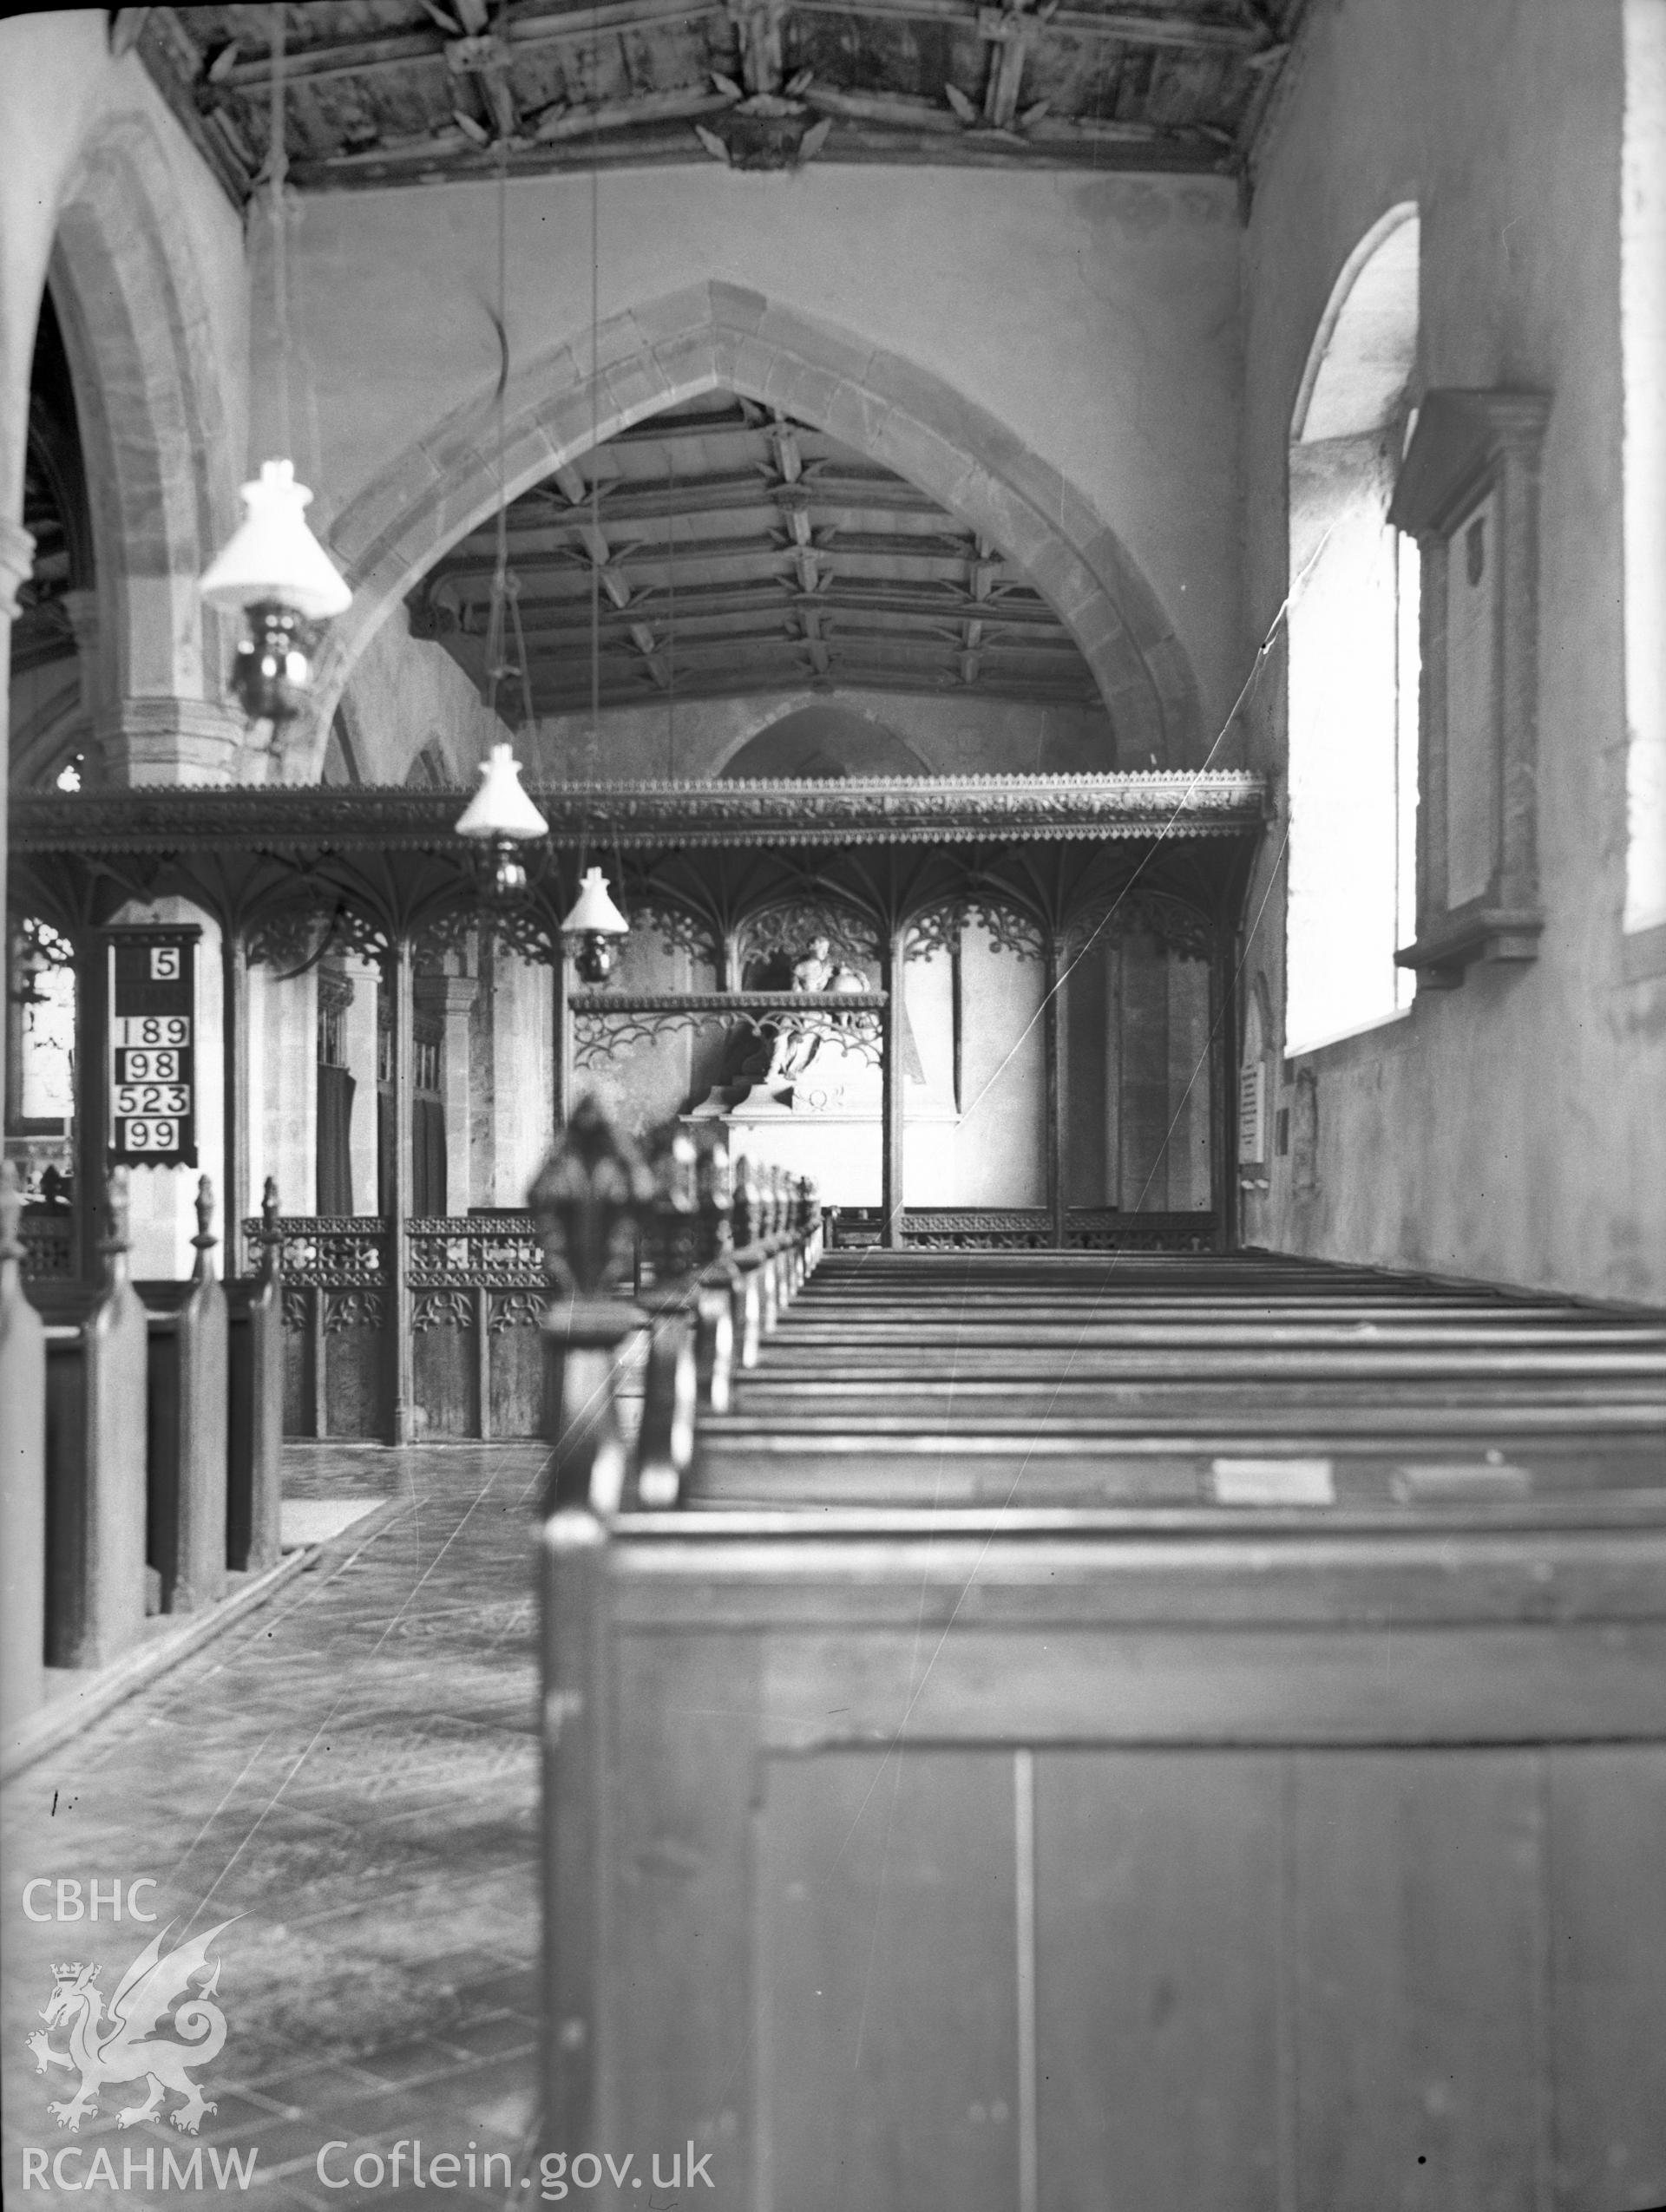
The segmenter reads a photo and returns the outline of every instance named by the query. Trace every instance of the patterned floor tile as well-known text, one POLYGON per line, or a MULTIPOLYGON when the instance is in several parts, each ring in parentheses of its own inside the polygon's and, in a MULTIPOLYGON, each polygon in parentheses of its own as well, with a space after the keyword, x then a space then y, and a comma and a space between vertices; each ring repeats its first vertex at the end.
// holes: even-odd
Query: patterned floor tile
MULTIPOLYGON (((530 1515, 544 1449, 508 1445, 401 1451, 299 1446, 285 1453, 285 1493, 298 1496, 398 1495, 409 1508, 369 1535, 351 1568, 288 1584, 271 1603, 17 1777, 1 1813, 9 1974, 0 2063, 8 2124, 3 2179, 11 2201, 25 2150, 110 2147, 119 2183, 124 2150, 187 2161, 195 2151, 258 2150, 256 2202, 274 2211, 407 2202, 407 2191, 328 2191, 315 2178, 319 2146, 425 2134, 433 2149, 463 2151, 469 2138, 518 2155, 535 2107, 537 1781, 530 1515), (114 2111, 143 2092, 137 2084, 114 2084, 77 2137, 61 2133, 45 2107, 75 2079, 61 2067, 41 2078, 25 2046, 65 1960, 96 1967, 105 1999, 153 1936, 167 1954, 213 1928, 226 2040, 198 2077, 218 2109, 194 2137, 158 2123, 116 2131, 114 2111), (30 1921, 16 1909, 23 1882, 36 1876, 83 1886, 150 1882, 137 1901, 147 1919, 30 1921)), ((100 2203, 161 2206, 179 2191, 98 2188, 100 2203)), ((85 2192, 34 2189, 30 2202, 84 2201, 85 2192)), ((503 2202, 459 2186, 446 2204, 503 2202)), ((245 2201, 233 2182, 202 2201, 245 2201)))

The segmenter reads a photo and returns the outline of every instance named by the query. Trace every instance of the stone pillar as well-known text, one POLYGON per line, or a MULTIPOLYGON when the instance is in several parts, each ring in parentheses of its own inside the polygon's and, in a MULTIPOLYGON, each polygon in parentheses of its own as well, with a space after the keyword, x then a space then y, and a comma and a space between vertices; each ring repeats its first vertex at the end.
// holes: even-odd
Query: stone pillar
POLYGON ((249 1081, 251 1096, 250 1171, 252 1187, 260 1188, 268 1175, 276 1181, 281 1213, 287 1215, 308 1215, 313 1211, 316 1186, 317 1043, 317 992, 315 971, 278 982, 271 967, 262 965, 250 970, 248 997, 249 1081))
POLYGON ((94 778, 102 785, 126 788, 161 784, 223 784, 237 781, 246 727, 236 706, 192 698, 152 697, 120 699, 94 723, 94 778))
MULTIPOLYGON (((78 158, 89 115, 101 95, 108 56, 104 11, 83 10, 15 16, 0 25, 0 767, 10 759, 9 691, 10 636, 19 588, 33 570, 34 541, 21 522, 30 376, 38 313, 64 180, 78 158)), ((0 1542, 7 1577, 4 1698, 8 1725, 36 1701, 40 1689, 41 1609, 43 1600, 44 1379, 39 1325, 17 1279, 16 1250, 7 1250, 0 1263, 0 1398, 5 1403, 3 1483, 0 1487, 0 1542)), ((5 913, 8 777, 0 773, 0 917, 5 913)), ((5 1032, 0 1024, 0 1096, 3 1096, 5 1032)), ((10 1226, 0 1231, 0 1243, 13 1246, 10 1226)))
POLYGON ((80 586, 65 591, 60 602, 71 629, 76 646, 81 706, 89 730, 96 727, 100 702, 98 651, 101 635, 97 591, 92 587, 80 586))

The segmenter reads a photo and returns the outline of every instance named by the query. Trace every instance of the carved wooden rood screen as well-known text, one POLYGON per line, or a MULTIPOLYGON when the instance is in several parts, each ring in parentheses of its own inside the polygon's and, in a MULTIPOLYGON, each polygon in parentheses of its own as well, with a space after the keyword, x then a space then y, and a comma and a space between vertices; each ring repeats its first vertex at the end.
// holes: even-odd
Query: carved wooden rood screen
MULTIPOLYGON (((543 1257, 524 1213, 418 1214, 413 1125, 433 993, 468 990, 456 970, 494 958, 540 964, 548 972, 549 1093, 558 1124, 594 1083, 629 1124, 663 1117, 628 1094, 644 1063, 692 1038, 711 1079, 671 1105, 687 1113, 752 1034, 756 1066, 799 1064, 826 1040, 853 1069, 876 1061, 877 1202, 841 1205, 829 1225, 843 1243, 1220 1251, 1233 1241, 1234 1122, 1226 1110, 1240 906, 1265 811, 1258 778, 1219 772, 760 783, 562 785, 535 789, 550 834, 524 850, 529 887, 513 907, 494 906, 475 850, 453 828, 465 795, 436 790, 280 788, 16 795, 10 819, 13 919, 48 924, 75 951, 78 1066, 102 1067, 109 1039, 110 942, 161 900, 182 900, 217 926, 229 958, 198 948, 200 1007, 219 967, 220 1069, 197 1055, 197 1097, 219 1084, 226 1188, 244 1193, 268 1160, 250 1096, 251 978, 327 977, 334 1019, 344 961, 371 964, 379 1009, 378 1071, 387 1110, 374 1212, 301 1214, 311 1189, 281 1194, 289 1433, 369 1436, 535 1435, 541 1427, 543 1384, 536 1325, 547 1293, 543 1257), (1036 1188, 1026 1204, 904 1204, 905 1147, 925 1161, 928 1131, 908 1133, 908 963, 938 959, 953 966, 953 1122, 963 1117, 961 951, 971 942, 1035 966, 1021 1038, 1036 1073, 1036 1188), (628 961, 612 988, 576 988, 560 931, 585 865, 603 864, 639 942, 677 951, 703 988, 641 989, 628 961), (1116 1100, 1108 1096, 1105 1043, 1071 1037, 1085 990, 1129 1041, 1162 1032, 1116 1100), (1188 1179, 1161 1170, 1180 1109, 1197 1129, 1188 1179), (825 936, 828 965, 794 975, 792 959, 825 936)), ((109 1086, 82 1082, 76 1103, 72 1188, 97 1188, 113 1138, 109 1086)), ((87 1272, 96 1229, 76 1216, 66 1237, 61 1199, 41 1257, 87 1272)))

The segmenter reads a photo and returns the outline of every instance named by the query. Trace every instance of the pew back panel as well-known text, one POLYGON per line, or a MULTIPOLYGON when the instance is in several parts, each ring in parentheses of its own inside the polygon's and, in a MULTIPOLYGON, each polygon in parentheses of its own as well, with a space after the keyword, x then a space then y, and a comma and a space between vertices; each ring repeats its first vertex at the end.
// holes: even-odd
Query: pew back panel
POLYGON ((276 1564, 279 1558, 285 1373, 281 1284, 275 1277, 236 1279, 227 1284, 227 1439, 226 1565, 233 1570, 258 1573, 276 1564))
POLYGON ((51 1665, 76 1668, 102 1665, 138 1638, 145 1618, 147 1322, 143 1306, 123 1280, 106 1290, 55 1285, 37 1289, 47 1338, 47 1660, 51 1665))
POLYGON ((21 1268, 25 1246, 20 1234, 21 1194, 15 1164, 0 1161, 0 1408, 3 1408, 3 1437, 0 1439, 0 1526, 5 1532, 3 1556, 0 1558, 0 1724, 9 1728, 33 1711, 42 1695, 45 1617, 46 1544, 46 1349, 42 1319, 23 1292, 21 1268))
POLYGON ((224 1594, 227 1539, 229 1347, 227 1302, 221 1285, 210 1275, 183 1281, 141 1280, 135 1286, 146 1309, 148 1340, 147 1398, 147 1558, 161 1578, 163 1612, 199 1611, 224 1594))
POLYGON ((1186 1532, 1076 1515, 626 1515, 571 1560, 599 1621, 590 1688, 611 1854, 588 1901, 555 1884, 557 1914, 588 1910, 594 2088, 585 2139, 711 2149, 716 2211, 1041 2208, 1322 2205, 1330 2212, 1652 2201, 1666 2184, 1666 2118, 1648 2082, 1666 2032, 1666 1896, 1655 1879, 1666 1792, 1666 1526, 1495 1525, 1486 1517, 1315 1533, 1286 1516, 1186 1532))

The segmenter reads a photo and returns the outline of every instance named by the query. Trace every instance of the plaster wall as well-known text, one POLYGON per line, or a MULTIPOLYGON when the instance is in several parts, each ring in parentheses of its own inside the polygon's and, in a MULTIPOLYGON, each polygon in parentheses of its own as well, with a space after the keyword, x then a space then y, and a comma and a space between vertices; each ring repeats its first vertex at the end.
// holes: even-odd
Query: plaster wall
MULTIPOLYGON (((1621 949, 1625 839, 1618 316, 1621 0, 1571 9, 1561 0, 1318 0, 1262 154, 1245 267, 1247 592, 1252 626, 1269 625, 1287 589, 1287 438, 1305 357, 1337 273, 1356 241, 1390 205, 1413 199, 1421 208, 1421 326, 1413 394, 1433 386, 1516 386, 1554 395, 1543 459, 1538 621, 1538 841, 1545 929, 1537 961, 1522 967, 1473 967, 1458 991, 1420 993, 1409 1016, 1284 1063, 1276 1103, 1317 1108, 1311 1189, 1296 1189, 1295 1154, 1273 1160, 1269 1193, 1245 1194, 1244 1240, 1304 1252, 1626 1297, 1666 1296, 1666 979, 1626 976, 1621 949)), ((1263 974, 1282 1024, 1283 808, 1250 896, 1245 988, 1263 974)), ((1282 776, 1284 702, 1276 668, 1244 717, 1254 764, 1282 776)))
POLYGON ((506 740, 510 733, 495 712, 489 711, 457 663, 437 645, 410 637, 405 610, 396 608, 374 634, 359 661, 341 705, 359 782, 368 785, 403 785, 417 756, 432 744, 443 758, 450 781, 469 787, 491 742, 506 740))
MULTIPOLYGON (((771 307, 843 330, 858 346, 902 358, 989 414, 1091 505, 1146 578, 1195 672, 1210 735, 1219 726, 1243 675, 1237 582, 1240 231, 1234 188, 1217 180, 816 168, 795 175, 742 175, 699 160, 687 169, 602 174, 596 186, 600 321, 629 316, 651 334, 655 306, 706 280, 743 288, 771 307)), ((495 187, 445 184, 426 189, 317 195, 305 200, 292 245, 300 368, 320 429, 320 519, 325 529, 374 483, 430 479, 440 427, 467 404, 482 409, 471 456, 478 478, 493 468, 489 409, 501 358, 491 317, 497 202, 495 187)), ((554 175, 509 186, 508 319, 513 369, 563 354, 587 371, 591 323, 591 180, 554 175)), ((257 390, 256 424, 268 421, 273 397, 257 390)))
MULTIPOLYGON (((275 1179, 279 1210, 285 1214, 304 1215, 314 1213, 317 1190, 317 971, 279 980, 271 968, 259 964, 250 968, 248 980, 248 1045, 250 1187, 247 1211, 254 1212, 266 1177, 275 1179)), ((372 1166, 370 1203, 361 1196, 355 1175, 355 1203, 366 1211, 374 1211, 374 1174, 372 1166)), ((364 1109, 374 1129, 374 1084, 365 1109, 356 1102, 355 1126, 364 1109)))
POLYGON ((1103 710, 919 694, 801 690, 744 698, 685 703, 605 710, 599 718, 596 743, 592 747, 588 717, 549 717, 540 723, 531 753, 535 779, 555 782, 603 777, 703 779, 720 776, 743 745, 791 713, 822 704, 854 714, 905 741, 933 775, 1102 771, 1117 766, 1110 722, 1103 710))
MULTIPOLYGON (((523 1207, 528 1189, 551 1146, 554 1127, 551 981, 548 968, 489 949, 480 957, 479 987, 469 1011, 470 1124, 468 1205, 502 1208, 523 1207)), ((451 1211, 465 1210, 462 1192, 448 1193, 451 1211)))

